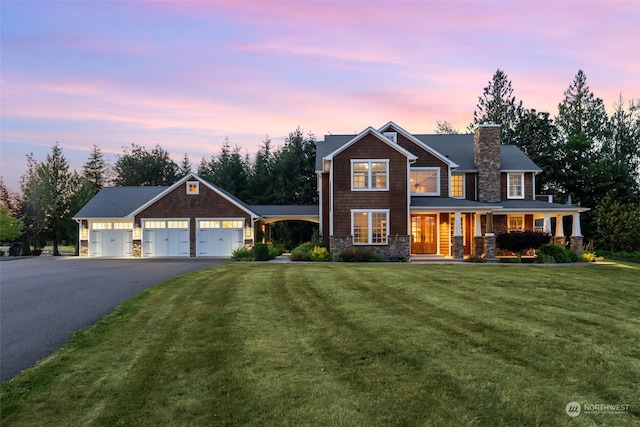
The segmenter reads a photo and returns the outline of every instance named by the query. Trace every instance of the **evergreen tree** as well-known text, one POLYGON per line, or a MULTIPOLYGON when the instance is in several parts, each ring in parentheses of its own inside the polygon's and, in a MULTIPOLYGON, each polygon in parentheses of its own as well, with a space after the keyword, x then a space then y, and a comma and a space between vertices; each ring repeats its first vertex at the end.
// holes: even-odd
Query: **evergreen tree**
POLYGON ((110 181, 110 174, 109 167, 100 148, 95 143, 92 147, 89 157, 83 167, 82 175, 94 188, 96 193, 104 187, 109 185, 110 181))
POLYGON ((192 165, 189 159, 189 157, 187 153, 185 153, 183 157, 182 161, 179 167, 178 173, 182 178, 192 172, 192 165))
POLYGON ((557 147, 557 153, 560 163, 561 181, 567 194, 571 195, 573 202, 592 207, 609 191, 609 180, 602 159, 600 149, 611 136, 607 115, 603 101, 592 93, 586 82, 586 75, 580 70, 565 94, 565 98, 558 106, 558 115, 555 120, 559 132, 557 147))
POLYGON ((548 112, 538 112, 534 109, 519 109, 512 135, 509 142, 519 147, 542 171, 536 177, 536 194, 548 194, 556 196, 562 194, 563 188, 558 159, 556 155, 556 143, 558 132, 548 112))
POLYGON ((202 159, 198 169, 198 175, 209 181, 213 184, 227 191, 242 200, 249 199, 249 166, 241 154, 240 148, 236 146, 232 149, 230 146, 228 138, 225 138, 219 156, 213 156, 208 160, 202 159))
POLYGON ((173 184, 179 179, 178 166, 170 157, 168 152, 158 145, 149 153, 144 147, 132 144, 131 148, 123 147, 124 154, 118 156, 116 163, 114 167, 115 177, 113 183, 117 186, 167 186, 173 184))
POLYGON ((28 243, 31 239, 34 248, 38 247, 41 234, 45 226, 44 188, 38 173, 40 166, 31 153, 27 157, 26 172, 20 178, 20 183, 21 197, 18 202, 19 206, 19 217, 23 220, 24 226, 25 249, 28 249, 28 243))
POLYGON ((501 124, 501 139, 502 143, 509 143, 511 137, 513 132, 519 111, 522 107, 522 101, 516 103, 511 83, 507 76, 502 70, 498 69, 489 83, 483 90, 483 95, 478 98, 477 110, 474 113, 474 117, 473 121, 469 126, 469 131, 473 131, 474 127, 479 124, 488 123, 501 124))
POLYGON ((249 185, 250 189, 250 197, 247 201, 251 204, 272 204, 275 197, 274 168, 275 157, 271 150, 271 139, 267 136, 257 153, 255 159, 249 185))
POLYGON ((60 146, 57 142, 52 148, 51 153, 47 155, 46 160, 38 166, 37 171, 38 178, 42 185, 43 206, 45 215, 45 221, 44 234, 53 242, 53 256, 60 256, 58 245, 65 241, 69 241, 74 236, 77 226, 71 218, 71 203, 78 186, 79 180, 78 174, 71 170, 60 146))
POLYGON ((301 129, 297 128, 294 132, 289 133, 284 145, 276 157, 274 168, 274 172, 276 187, 276 204, 283 204, 304 205, 318 203, 318 198, 316 186, 315 167, 315 136, 310 133, 306 139, 301 129))

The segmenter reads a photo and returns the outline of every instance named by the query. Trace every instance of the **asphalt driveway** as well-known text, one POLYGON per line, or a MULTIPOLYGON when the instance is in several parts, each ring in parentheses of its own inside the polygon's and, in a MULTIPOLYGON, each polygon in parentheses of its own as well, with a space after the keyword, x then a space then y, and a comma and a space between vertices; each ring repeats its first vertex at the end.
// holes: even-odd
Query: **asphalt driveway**
POLYGON ((74 332, 95 323, 101 317, 109 313, 121 302, 141 291, 163 281, 185 273, 215 266, 228 261, 228 259, 194 258, 168 259, 98 259, 71 257, 37 257, 0 261, 0 381, 8 380, 48 355, 67 341, 74 332))

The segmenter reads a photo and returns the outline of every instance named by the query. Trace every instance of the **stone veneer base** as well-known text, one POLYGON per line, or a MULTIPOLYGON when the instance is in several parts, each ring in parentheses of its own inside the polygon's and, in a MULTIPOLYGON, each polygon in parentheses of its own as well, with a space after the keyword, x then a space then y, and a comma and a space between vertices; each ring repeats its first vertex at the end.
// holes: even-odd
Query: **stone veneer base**
POLYGON ((388 240, 389 244, 385 245, 353 245, 353 240, 352 236, 330 236, 330 252, 331 256, 350 248, 364 248, 378 253, 388 260, 396 259, 401 260, 408 261, 410 256, 410 236, 406 235, 397 235, 392 236, 388 236, 388 240))

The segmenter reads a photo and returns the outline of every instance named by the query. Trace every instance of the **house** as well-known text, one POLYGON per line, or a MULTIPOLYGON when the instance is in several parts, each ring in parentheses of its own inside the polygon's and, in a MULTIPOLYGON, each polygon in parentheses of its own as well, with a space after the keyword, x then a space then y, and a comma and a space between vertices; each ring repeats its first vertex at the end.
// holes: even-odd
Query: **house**
POLYGON ((573 249, 582 253, 583 240, 580 229, 580 213, 589 210, 583 207, 553 203, 551 197, 535 195, 535 178, 540 169, 516 146, 500 144, 500 125, 487 124, 478 126, 472 135, 413 135, 394 123, 390 122, 378 129, 370 127, 355 135, 329 135, 317 143, 316 166, 320 204, 320 232, 333 253, 354 247, 365 247, 381 253, 384 257, 409 259, 411 255, 430 254, 460 258, 472 254, 496 257, 495 234, 514 230, 537 230, 552 233, 552 218, 555 223, 554 243, 565 245, 564 217, 572 217, 570 244, 573 249))
POLYGON ((496 234, 514 230, 554 231, 554 242, 565 246, 564 218, 571 219, 570 245, 578 253, 582 252, 583 240, 580 229, 580 213, 589 210, 585 207, 554 203, 550 197, 535 195, 535 178, 540 169, 517 147, 500 143, 500 125, 480 125, 470 135, 412 135, 394 123, 390 122, 378 129, 370 127, 355 135, 328 135, 316 144, 316 170, 320 205, 305 206, 250 205, 192 173, 168 187, 122 187, 104 188, 73 217, 79 224, 80 255, 92 257, 108 256, 149 257, 176 256, 192 257, 209 256, 230 256, 235 249, 253 245, 260 230, 269 241, 271 224, 282 220, 300 220, 318 223, 320 233, 333 254, 354 247, 364 247, 380 253, 387 258, 409 259, 412 255, 429 254, 457 258, 474 254, 492 258, 499 254, 494 243, 496 234))
POLYGON ((270 223, 285 220, 301 220, 318 222, 318 206, 295 206, 247 205, 232 195, 192 173, 170 186, 116 187, 104 188, 81 209, 73 218, 79 225, 80 256, 97 257, 229 257, 236 248, 253 245, 258 228, 267 231, 270 223))

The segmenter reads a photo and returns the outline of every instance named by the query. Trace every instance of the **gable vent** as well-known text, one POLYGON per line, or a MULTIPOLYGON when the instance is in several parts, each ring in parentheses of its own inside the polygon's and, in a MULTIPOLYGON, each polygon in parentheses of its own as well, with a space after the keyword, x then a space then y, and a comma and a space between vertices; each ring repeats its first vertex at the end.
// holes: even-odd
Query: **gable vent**
POLYGON ((384 132, 383 135, 393 142, 396 143, 397 143, 397 132, 384 132))

